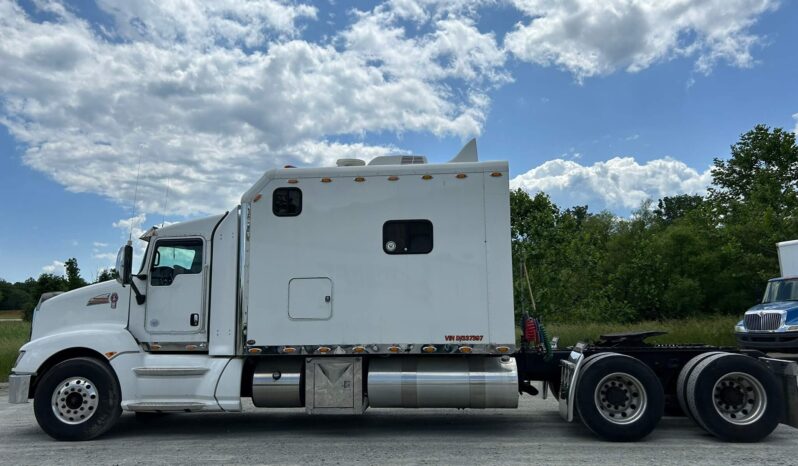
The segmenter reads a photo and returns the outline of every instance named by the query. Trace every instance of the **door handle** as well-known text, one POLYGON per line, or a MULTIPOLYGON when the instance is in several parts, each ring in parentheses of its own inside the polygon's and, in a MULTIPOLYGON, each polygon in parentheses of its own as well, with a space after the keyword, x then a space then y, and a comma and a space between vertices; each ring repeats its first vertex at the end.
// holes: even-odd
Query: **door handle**
POLYGON ((192 313, 190 317, 190 325, 193 326, 198 326, 199 324, 199 314, 197 313, 192 313))

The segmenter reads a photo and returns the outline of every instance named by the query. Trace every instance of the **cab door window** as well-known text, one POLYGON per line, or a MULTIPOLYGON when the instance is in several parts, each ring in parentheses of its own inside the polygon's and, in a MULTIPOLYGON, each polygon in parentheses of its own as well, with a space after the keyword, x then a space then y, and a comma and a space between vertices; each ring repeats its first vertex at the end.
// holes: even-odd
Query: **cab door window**
POLYGON ((152 286, 170 286, 179 275, 192 274, 198 274, 202 272, 203 262, 202 254, 203 246, 202 239, 188 239, 186 240, 166 240, 158 242, 154 251, 150 273, 150 282, 152 286))

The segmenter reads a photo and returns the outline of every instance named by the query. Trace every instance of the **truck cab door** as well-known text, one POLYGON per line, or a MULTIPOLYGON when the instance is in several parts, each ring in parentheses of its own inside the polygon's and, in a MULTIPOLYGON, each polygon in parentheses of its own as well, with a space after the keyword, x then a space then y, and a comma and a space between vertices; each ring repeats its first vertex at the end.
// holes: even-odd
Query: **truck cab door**
POLYGON ((140 341, 147 342, 151 350, 172 351, 200 351, 207 350, 207 298, 208 267, 206 263, 206 243, 202 237, 157 239, 150 254, 146 276, 146 298, 143 311, 143 326, 138 329, 144 335, 136 335, 140 341))

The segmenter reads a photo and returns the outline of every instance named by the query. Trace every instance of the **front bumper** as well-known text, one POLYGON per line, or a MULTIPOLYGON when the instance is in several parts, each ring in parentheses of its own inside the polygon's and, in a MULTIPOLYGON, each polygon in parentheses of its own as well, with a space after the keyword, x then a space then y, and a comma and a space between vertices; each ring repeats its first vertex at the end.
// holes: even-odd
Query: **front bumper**
POLYGON ((9 403, 13 404, 28 403, 28 398, 31 378, 31 374, 11 374, 9 377, 9 403))
POLYGON ((735 334, 739 348, 748 348, 762 350, 787 350, 798 351, 798 332, 747 332, 735 334))

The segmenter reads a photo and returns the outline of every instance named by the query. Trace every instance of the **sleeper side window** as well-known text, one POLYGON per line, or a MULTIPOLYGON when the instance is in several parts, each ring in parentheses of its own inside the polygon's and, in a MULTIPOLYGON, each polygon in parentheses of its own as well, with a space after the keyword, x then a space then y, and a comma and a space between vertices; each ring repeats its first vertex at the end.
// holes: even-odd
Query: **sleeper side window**
POLYGON ((176 276, 183 274, 201 274, 203 263, 202 254, 203 244, 201 239, 187 239, 185 240, 173 240, 159 241, 153 254, 150 276, 150 283, 154 286, 167 286, 171 285, 176 276))
POLYGON ((277 188, 273 193, 273 201, 272 205, 273 209, 273 214, 276 216, 283 217, 298 216, 302 210, 302 192, 299 188, 291 187, 284 188, 277 188))
POLYGON ((428 220, 391 220, 384 223, 383 228, 383 249, 385 253, 393 255, 402 254, 427 254, 431 252, 433 248, 433 228, 432 223, 428 220))

